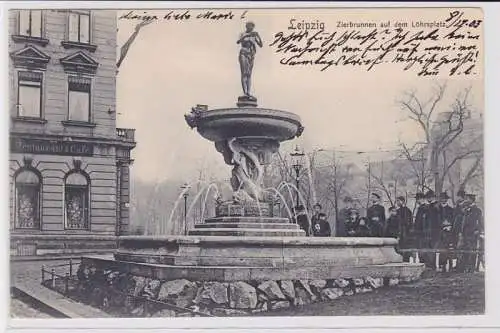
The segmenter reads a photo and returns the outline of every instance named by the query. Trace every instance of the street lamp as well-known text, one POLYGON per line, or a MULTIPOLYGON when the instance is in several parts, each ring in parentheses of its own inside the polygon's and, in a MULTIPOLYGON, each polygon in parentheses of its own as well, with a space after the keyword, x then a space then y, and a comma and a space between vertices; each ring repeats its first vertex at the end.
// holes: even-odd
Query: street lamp
POLYGON ((290 155, 292 159, 292 166, 295 171, 296 175, 296 209, 299 205, 299 174, 302 167, 302 160, 305 154, 300 150, 298 146, 297 145, 294 151, 295 152, 290 153, 290 155))
POLYGON ((189 194, 190 185, 186 182, 185 184, 180 187, 184 192, 183 196, 184 200, 184 234, 187 235, 187 201, 189 194))

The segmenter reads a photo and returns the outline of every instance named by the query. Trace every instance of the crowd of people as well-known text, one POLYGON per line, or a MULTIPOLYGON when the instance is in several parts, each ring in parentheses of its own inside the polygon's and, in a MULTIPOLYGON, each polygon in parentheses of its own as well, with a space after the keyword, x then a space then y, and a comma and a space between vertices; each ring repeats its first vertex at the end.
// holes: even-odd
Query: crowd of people
MULTIPOLYGON (((422 250, 418 260, 431 267, 443 267, 454 259, 456 263, 455 269, 462 272, 470 272, 476 270, 479 264, 484 264, 484 256, 479 254, 484 250, 484 234, 483 215, 481 210, 476 204, 476 195, 461 191, 457 192, 457 199, 454 206, 450 205, 450 197, 445 191, 438 196, 431 189, 425 193, 416 193, 415 197, 417 205, 414 211, 407 207, 405 197, 400 196, 396 200, 396 205, 388 208, 388 217, 381 200, 381 196, 376 193, 371 193, 371 206, 367 209, 366 216, 361 216, 351 197, 344 197, 344 207, 339 210, 334 228, 336 237, 390 237, 398 239, 398 249, 404 257, 407 262, 412 254, 411 248, 422 250), (439 259, 436 259, 436 252, 440 252, 439 259)), ((330 224, 320 204, 314 204, 312 216, 308 217, 303 206, 296 207, 296 223, 305 231, 308 236, 321 237, 328 237, 333 236, 330 224)))

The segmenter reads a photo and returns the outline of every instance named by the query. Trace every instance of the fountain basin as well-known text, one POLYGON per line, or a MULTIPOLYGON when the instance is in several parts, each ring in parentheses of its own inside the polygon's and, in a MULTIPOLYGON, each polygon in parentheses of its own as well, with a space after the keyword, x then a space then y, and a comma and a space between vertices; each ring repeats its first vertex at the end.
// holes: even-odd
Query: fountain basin
POLYGON ((219 266, 234 267, 252 267, 297 268, 303 269, 309 267, 334 266, 340 267, 366 265, 381 265, 391 263, 402 263, 402 258, 395 250, 396 240, 389 238, 341 238, 287 237, 267 236, 263 237, 213 236, 120 236, 119 241, 119 247, 115 254, 115 259, 121 261, 154 264, 161 264, 179 266, 199 266, 215 267, 219 266))
POLYGON ((214 142, 221 141, 236 137, 250 137, 271 139, 279 142, 289 140, 300 135, 303 130, 299 116, 289 112, 264 108, 226 108, 200 112, 193 123, 202 137, 214 142))

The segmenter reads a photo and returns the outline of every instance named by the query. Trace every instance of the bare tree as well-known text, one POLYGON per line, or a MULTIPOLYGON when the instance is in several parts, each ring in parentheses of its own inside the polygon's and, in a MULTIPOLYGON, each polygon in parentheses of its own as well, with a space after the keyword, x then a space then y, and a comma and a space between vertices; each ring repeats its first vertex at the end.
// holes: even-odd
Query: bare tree
POLYGON ((391 206, 395 206, 396 198, 404 193, 407 197, 407 181, 411 178, 413 170, 409 166, 410 162, 404 159, 399 158, 395 158, 387 161, 380 161, 372 164, 368 171, 372 174, 370 175, 373 182, 372 188, 384 193, 391 206))
POLYGON ((434 191, 438 193, 442 192, 443 186, 451 171, 458 162, 467 159, 474 158, 477 162, 471 167, 460 185, 462 189, 479 168, 483 153, 482 146, 476 143, 482 140, 482 136, 475 138, 466 145, 457 145, 468 140, 462 136, 464 128, 464 121, 470 117, 472 107, 469 103, 470 88, 465 89, 455 97, 454 101, 443 111, 439 112, 447 86, 443 84, 435 86, 431 95, 427 100, 421 98, 414 92, 406 92, 398 103, 410 120, 414 121, 422 132, 424 139, 423 146, 418 149, 402 144, 402 153, 411 163, 422 189, 425 189, 427 180, 430 176, 434 185, 434 191), (439 123, 435 122, 437 113, 444 117, 439 123))
POLYGON ((347 163, 337 156, 336 155, 335 151, 333 151, 331 156, 323 165, 314 167, 315 175, 315 187, 318 201, 324 205, 324 209, 327 214, 331 216, 332 231, 335 235, 335 225, 334 221, 338 219, 341 197, 350 193, 348 187, 353 179, 352 171, 353 167, 353 163, 347 163))
POLYGON ((120 56, 118 61, 116 65, 118 70, 121 65, 127 54, 131 46, 137 37, 141 28, 153 22, 153 20, 144 20, 137 24, 136 26, 134 30, 134 31, 121 48, 120 51, 120 56))

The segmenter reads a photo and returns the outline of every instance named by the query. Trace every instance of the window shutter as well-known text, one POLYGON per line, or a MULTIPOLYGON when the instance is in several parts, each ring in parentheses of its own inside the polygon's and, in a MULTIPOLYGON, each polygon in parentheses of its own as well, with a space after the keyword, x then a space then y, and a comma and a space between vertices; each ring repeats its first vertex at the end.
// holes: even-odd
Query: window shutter
POLYGON ((31 36, 34 37, 42 37, 42 11, 40 10, 31 10, 31 36))
POLYGON ((81 14, 80 17, 80 22, 79 41, 82 43, 90 43, 90 16, 87 14, 81 14))
POLYGON ((69 33, 68 37, 69 41, 78 42, 79 40, 79 15, 76 13, 69 13, 69 33))
POLYGON ((30 29, 30 11, 28 10, 20 10, 19 13, 19 35, 27 36, 31 36, 30 29))

